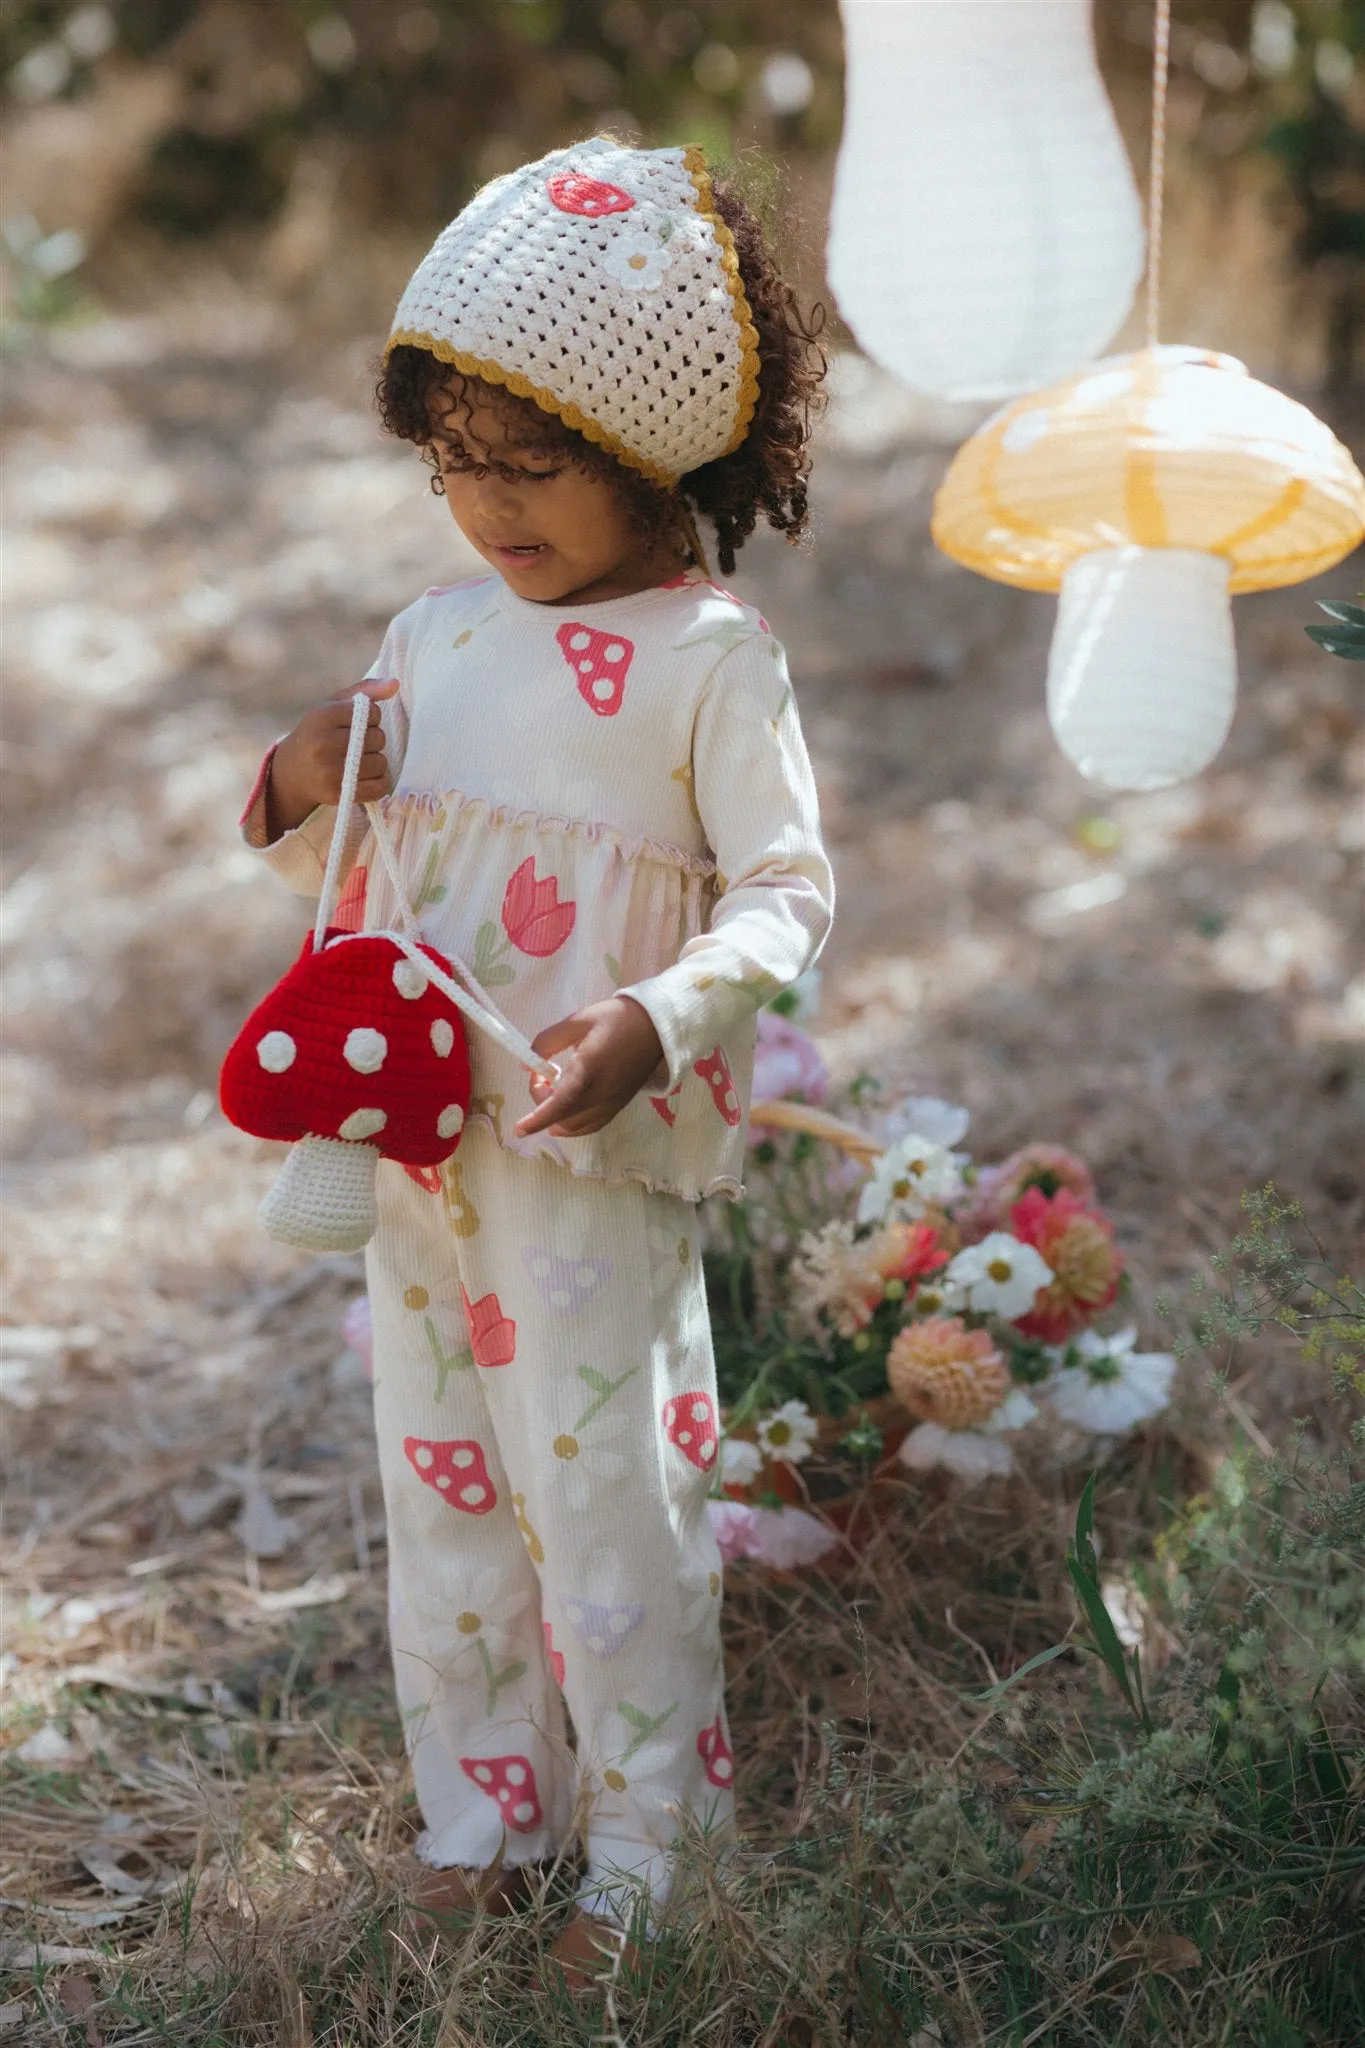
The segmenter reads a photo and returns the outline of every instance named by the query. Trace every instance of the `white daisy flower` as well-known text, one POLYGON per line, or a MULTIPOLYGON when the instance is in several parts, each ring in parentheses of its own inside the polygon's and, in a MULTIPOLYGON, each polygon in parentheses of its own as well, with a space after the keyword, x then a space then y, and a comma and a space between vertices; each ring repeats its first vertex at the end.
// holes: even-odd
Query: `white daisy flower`
POLYGON ((1040 1412, 1036 1404, 1021 1388, 1015 1387, 980 1427, 983 1431, 993 1434, 1025 1428, 1040 1412))
POLYGON ((966 1109, 935 1097, 906 1097, 887 1113, 883 1127, 884 1141, 889 1144, 910 1133, 917 1133, 923 1138, 949 1150, 959 1144, 970 1124, 970 1114, 966 1109))
POLYGON ((1088 1330, 1051 1355, 1058 1369, 1045 1388, 1053 1410, 1061 1419, 1098 1434, 1121 1433, 1161 1412, 1169 1404, 1176 1363, 1172 1354, 1134 1352, 1136 1330, 1132 1327, 1108 1337, 1088 1330))
POLYGON ((897 1454, 901 1462, 912 1470, 923 1471, 942 1466, 969 1483, 975 1483, 988 1476, 1006 1476, 1013 1468, 1013 1457, 1009 1446, 996 1434, 985 1434, 976 1430, 952 1431, 933 1423, 922 1423, 904 1438, 897 1454))
POLYGON ((767 1457, 774 1462, 797 1464, 809 1457, 818 1433, 818 1426, 807 1405, 798 1399, 788 1401, 760 1421, 757 1428, 758 1441, 767 1457))
POLYGON ((745 1486, 752 1482, 762 1467, 763 1457, 758 1445, 745 1439, 727 1437, 722 1440, 720 1451, 720 1479, 723 1486, 745 1486))
POLYGON ((1026 1313, 1038 1291, 1053 1278, 1053 1272, 1035 1248, 1004 1232, 995 1232, 957 1254, 946 1269, 946 1279, 964 1290, 968 1306, 977 1313, 995 1313, 1007 1319, 1026 1313))
POLYGON ((879 1158, 861 1192, 857 1216, 858 1223, 884 1220, 890 1215, 913 1217, 932 1203, 949 1199, 961 1189, 961 1168, 946 1148, 915 1132, 896 1140, 879 1158))
POLYGON ((967 1306, 964 1292, 948 1280, 945 1269, 927 1276, 916 1283, 912 1303, 915 1318, 956 1314, 967 1306))
POLYGON ((601 267, 616 283, 631 291, 655 290, 662 282, 671 262, 670 245, 654 233, 636 228, 622 231, 615 235, 601 258, 601 267))

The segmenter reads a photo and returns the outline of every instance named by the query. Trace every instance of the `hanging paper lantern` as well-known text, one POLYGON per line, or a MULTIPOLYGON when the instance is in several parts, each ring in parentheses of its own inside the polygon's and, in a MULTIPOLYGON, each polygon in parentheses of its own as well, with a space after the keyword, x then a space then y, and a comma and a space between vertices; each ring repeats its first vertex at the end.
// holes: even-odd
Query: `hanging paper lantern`
POLYGON ((1143 263, 1140 206, 1126 154, 1096 65, 1088 0, 842 0, 846 51, 846 113, 832 206, 827 272, 841 311, 865 353, 913 387, 949 399, 998 399, 1055 378, 1089 360, 1110 340, 1127 313, 1143 263))
POLYGON ((1048 676, 1048 710, 1059 745, 1085 776, 1114 789, 1151 790, 1182 780, 1208 764, 1226 738, 1237 683, 1229 595, 1299 582, 1332 567, 1365 537, 1365 481, 1342 443, 1307 408, 1252 378, 1235 358, 1182 346, 1158 346, 1104 361, 1002 409, 959 450, 938 493, 931 530, 942 551, 982 575, 1024 588, 1062 593, 1048 676))

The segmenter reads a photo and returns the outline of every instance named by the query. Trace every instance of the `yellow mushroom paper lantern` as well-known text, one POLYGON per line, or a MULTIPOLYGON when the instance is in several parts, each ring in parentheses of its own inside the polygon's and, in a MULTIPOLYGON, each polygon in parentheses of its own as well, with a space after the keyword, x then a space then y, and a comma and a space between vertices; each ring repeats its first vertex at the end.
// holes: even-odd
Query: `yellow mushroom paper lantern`
POLYGON ((832 202, 827 274, 842 314, 866 354, 911 386, 942 398, 996 400, 1059 376, 1090 359, 1111 339, 1126 315, 1142 268, 1144 243, 1139 196, 1093 52, 1090 0, 842 0, 846 54, 845 120, 832 202))
POLYGON ((1237 686, 1230 595, 1300 582, 1333 566, 1365 537, 1365 482, 1347 450, 1307 408, 1255 379, 1233 357, 1182 346, 1155 346, 1103 361, 1003 408, 960 448, 937 495, 931 530, 948 556, 989 578, 1029 589, 1061 593, 1047 682, 1049 717, 1062 751, 1087 778, 1113 789, 1152 790, 1186 779, 1210 762, 1226 738, 1237 686))

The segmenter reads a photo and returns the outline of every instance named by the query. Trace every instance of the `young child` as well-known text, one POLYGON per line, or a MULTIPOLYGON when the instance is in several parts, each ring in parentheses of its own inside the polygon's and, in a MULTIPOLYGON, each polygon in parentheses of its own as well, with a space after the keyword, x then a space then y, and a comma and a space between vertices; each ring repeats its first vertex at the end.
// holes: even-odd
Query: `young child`
MULTIPOLYGON (((580 1918, 559 1938, 565 1965, 584 1966, 598 1922, 625 1924, 643 1883, 656 1906, 668 1893, 671 1844, 690 1829, 723 1838, 733 1808, 719 1629, 720 1562, 705 1510, 717 1462, 716 1390, 695 1204, 740 1193, 756 1010, 813 963, 829 929, 833 893, 812 778, 781 648, 757 613, 709 581, 694 516, 713 521, 723 573, 760 515, 795 539, 805 527, 808 417, 824 365, 752 218, 691 149, 634 150, 598 138, 494 181, 441 235, 402 296, 377 395, 386 427, 419 446, 461 532, 493 573, 431 591, 396 617, 364 685, 373 701, 338 924, 389 929, 398 905, 359 805, 379 801, 424 941, 461 959, 561 1077, 532 1087, 512 1054, 471 1028, 474 1100, 459 1150, 440 1172, 380 1164, 379 1228, 368 1250, 377 1428, 387 1510, 393 1656, 425 1831, 418 1843, 427 1905, 508 1910, 534 1865, 582 1832, 580 1918)), ((316 894, 335 817, 353 691, 308 712, 268 756, 244 820, 248 840, 299 892, 316 894)))

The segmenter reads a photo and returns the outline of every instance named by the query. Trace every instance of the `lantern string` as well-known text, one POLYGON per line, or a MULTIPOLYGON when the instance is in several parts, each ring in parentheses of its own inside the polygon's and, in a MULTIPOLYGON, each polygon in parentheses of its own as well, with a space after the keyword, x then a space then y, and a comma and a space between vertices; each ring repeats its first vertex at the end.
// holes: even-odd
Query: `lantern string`
POLYGON ((1148 254, 1146 278, 1146 346, 1153 349, 1158 343, 1159 326, 1167 104, 1170 46, 1171 0, 1155 0, 1153 75, 1148 203, 1148 254))

